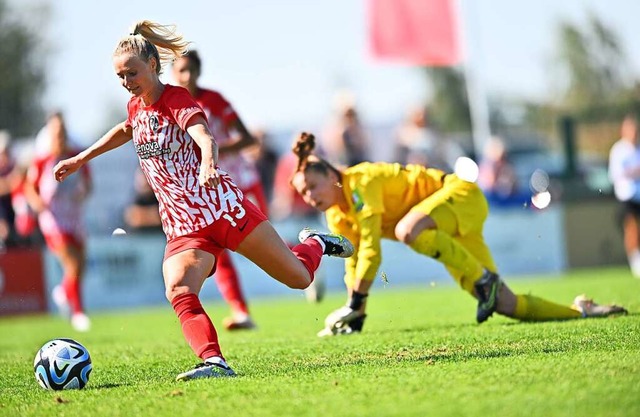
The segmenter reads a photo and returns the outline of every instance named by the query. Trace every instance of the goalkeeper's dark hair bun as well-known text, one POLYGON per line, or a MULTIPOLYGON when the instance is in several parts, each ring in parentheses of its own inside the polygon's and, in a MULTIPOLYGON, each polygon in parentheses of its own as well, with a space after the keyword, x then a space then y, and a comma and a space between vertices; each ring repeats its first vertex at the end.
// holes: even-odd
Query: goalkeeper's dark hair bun
POLYGON ((309 157, 312 153, 315 148, 315 137, 312 133, 302 132, 299 135, 292 148, 293 153, 298 157, 298 162, 296 171, 300 171, 303 170, 306 164, 309 157))

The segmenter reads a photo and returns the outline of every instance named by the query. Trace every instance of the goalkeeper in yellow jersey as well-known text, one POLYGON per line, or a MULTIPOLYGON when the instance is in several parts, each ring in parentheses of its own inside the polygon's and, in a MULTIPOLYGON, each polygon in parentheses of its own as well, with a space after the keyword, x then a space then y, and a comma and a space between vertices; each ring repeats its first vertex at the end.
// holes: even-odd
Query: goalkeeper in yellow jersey
MULTIPOLYGON (((571 307, 561 305, 530 295, 515 295, 499 277, 495 263, 483 237, 483 226, 488 214, 488 204, 480 188, 474 183, 465 181, 455 175, 417 165, 403 165, 392 163, 363 163, 341 170, 313 154, 315 139, 313 135, 302 132, 292 149, 298 158, 297 169, 291 180, 292 185, 308 204, 325 213, 329 228, 349 239, 355 246, 355 254, 345 260, 345 282, 349 293, 347 305, 329 314, 325 321, 326 328, 318 335, 348 334, 361 331, 365 317, 366 299, 381 262, 381 238, 401 241, 415 251, 443 263, 458 284, 478 300, 476 319, 478 323, 485 322, 495 312, 517 319, 532 321, 569 319, 627 313, 624 308, 613 305, 599 305, 583 296, 578 296, 571 307)), ((302 241, 314 232, 310 230, 304 230, 299 234, 302 241)))

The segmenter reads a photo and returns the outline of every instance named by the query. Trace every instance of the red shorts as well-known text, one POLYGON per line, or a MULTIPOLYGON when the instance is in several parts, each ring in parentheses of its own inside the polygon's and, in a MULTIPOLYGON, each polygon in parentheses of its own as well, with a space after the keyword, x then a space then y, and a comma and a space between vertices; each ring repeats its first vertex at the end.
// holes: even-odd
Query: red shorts
MULTIPOLYGON (((200 249, 212 254, 216 257, 216 262, 219 255, 223 250, 227 249, 235 251, 241 242, 261 223, 267 220, 266 216, 252 203, 248 199, 244 199, 241 203, 244 213, 241 217, 229 218, 222 217, 206 227, 192 233, 174 238, 168 241, 165 250, 164 260, 180 252, 190 249, 200 249)), ((216 267, 215 263, 211 273, 215 272, 216 267)))
POLYGON ((47 246, 52 252, 57 252, 61 247, 66 246, 73 246, 79 248, 84 248, 84 238, 71 233, 61 232, 63 233, 57 233, 43 234, 44 239, 47 246))

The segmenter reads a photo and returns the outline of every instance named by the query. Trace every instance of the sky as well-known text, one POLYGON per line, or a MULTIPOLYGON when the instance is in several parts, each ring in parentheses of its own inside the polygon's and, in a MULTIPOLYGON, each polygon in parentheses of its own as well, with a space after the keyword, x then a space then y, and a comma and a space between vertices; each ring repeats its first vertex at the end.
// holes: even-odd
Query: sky
MULTIPOLYGON (((147 19, 175 25, 200 53, 203 60, 202 86, 218 90, 226 96, 249 127, 316 129, 328 119, 338 91, 351 90, 365 122, 399 120, 409 108, 429 98, 429 89, 424 75, 418 68, 374 59, 370 52, 367 36, 367 0, 185 0, 180 2, 164 0, 111 0, 103 2, 59 0, 51 2, 51 14, 44 33, 49 51, 48 65, 49 87, 43 94, 44 107, 64 110, 71 130, 91 143, 106 130, 114 115, 124 113, 129 94, 121 87, 112 67, 111 58, 117 42, 137 20, 147 19)), ((640 44, 637 40, 637 22, 640 16, 640 1, 633 0, 458 0, 457 7, 460 13, 461 31, 469 64, 485 94, 540 99, 551 93, 550 69, 553 63, 554 42, 558 22, 564 20, 580 25, 585 23, 589 12, 595 13, 619 35, 634 73, 640 73, 640 44)), ((42 0, 8 0, 13 10, 25 12, 42 0)))

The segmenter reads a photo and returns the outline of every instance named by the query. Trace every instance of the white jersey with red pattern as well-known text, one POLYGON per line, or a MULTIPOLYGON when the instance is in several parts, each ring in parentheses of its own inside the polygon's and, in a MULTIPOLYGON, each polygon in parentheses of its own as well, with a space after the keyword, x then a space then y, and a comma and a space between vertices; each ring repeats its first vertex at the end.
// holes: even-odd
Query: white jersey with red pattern
MULTIPOLYGON (((238 119, 238 115, 228 101, 219 93, 215 91, 206 89, 199 89, 196 95, 195 100, 203 109, 207 117, 209 128, 213 136, 220 146, 233 141, 230 130, 230 125, 238 119)), ((221 154, 219 164, 222 169, 229 173, 236 183, 243 191, 256 185, 260 180, 259 173, 254 163, 239 152, 221 154)))
POLYGON ((158 102, 146 107, 140 98, 132 97, 128 104, 128 118, 125 125, 132 127, 134 145, 143 171, 158 200, 163 229, 168 239, 174 238, 197 231, 222 218, 234 224, 233 220, 245 215, 240 203, 244 196, 226 172, 218 170, 221 175, 221 184, 216 188, 207 188, 200 185, 198 180, 201 158, 200 148, 186 131, 186 126, 189 119, 198 113, 204 115, 202 110, 187 90, 181 87, 166 85, 158 102))
POLYGON ((50 155, 42 155, 33 160, 27 174, 29 182, 34 184, 38 193, 46 206, 45 210, 38 214, 38 222, 43 235, 71 234, 79 238, 83 238, 85 234, 83 217, 84 211, 84 204, 91 187, 91 178, 89 168, 85 165, 76 173, 70 176, 63 182, 57 182, 52 174, 54 166, 61 160, 75 155, 76 151, 70 151, 58 157, 50 155))

